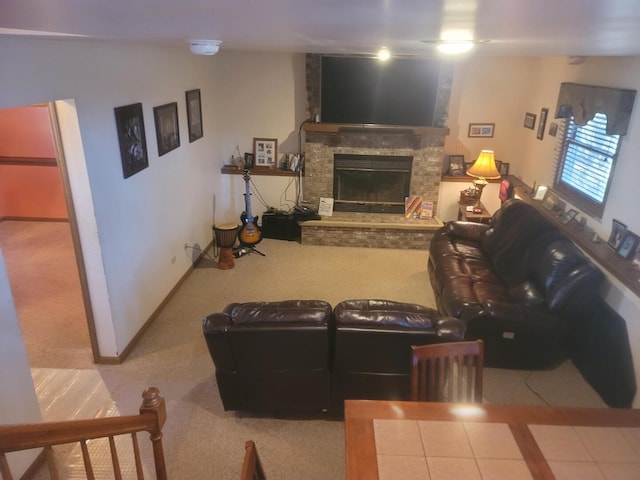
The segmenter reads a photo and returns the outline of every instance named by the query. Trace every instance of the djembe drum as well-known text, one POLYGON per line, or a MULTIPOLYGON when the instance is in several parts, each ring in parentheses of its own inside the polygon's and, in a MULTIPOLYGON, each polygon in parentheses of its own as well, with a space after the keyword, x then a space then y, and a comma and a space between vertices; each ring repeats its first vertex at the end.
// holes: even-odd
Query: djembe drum
POLYGON ((219 248, 217 268, 225 270, 234 268, 233 246, 237 237, 238 225, 231 223, 224 223, 226 224, 214 225, 213 229, 215 234, 216 244, 219 248))

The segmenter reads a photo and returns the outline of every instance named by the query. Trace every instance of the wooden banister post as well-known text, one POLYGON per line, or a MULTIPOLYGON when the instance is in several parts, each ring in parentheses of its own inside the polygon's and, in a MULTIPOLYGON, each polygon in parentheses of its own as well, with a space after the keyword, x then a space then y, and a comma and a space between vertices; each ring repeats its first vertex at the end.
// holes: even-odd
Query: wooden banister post
POLYGON ((157 480, 166 480, 167 476, 162 443, 162 428, 166 420, 166 413, 165 400, 159 394, 158 388, 154 387, 148 387, 142 394, 143 402, 140 408, 140 414, 151 414, 155 416, 155 424, 153 429, 149 431, 153 447, 154 457, 155 461, 157 480))

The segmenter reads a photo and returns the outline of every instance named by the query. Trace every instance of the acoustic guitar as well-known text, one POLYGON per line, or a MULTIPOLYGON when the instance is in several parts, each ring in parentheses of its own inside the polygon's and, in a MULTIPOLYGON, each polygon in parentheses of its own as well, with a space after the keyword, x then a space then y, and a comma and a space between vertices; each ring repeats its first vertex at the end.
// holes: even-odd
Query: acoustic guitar
POLYGON ((245 169, 243 177, 245 181, 246 189, 244 196, 245 196, 245 210, 240 217, 242 225, 238 233, 238 239, 241 244, 245 246, 253 246, 259 243, 262 239, 260 228, 257 223, 257 217, 252 216, 251 207, 251 200, 250 179, 249 170, 245 169))

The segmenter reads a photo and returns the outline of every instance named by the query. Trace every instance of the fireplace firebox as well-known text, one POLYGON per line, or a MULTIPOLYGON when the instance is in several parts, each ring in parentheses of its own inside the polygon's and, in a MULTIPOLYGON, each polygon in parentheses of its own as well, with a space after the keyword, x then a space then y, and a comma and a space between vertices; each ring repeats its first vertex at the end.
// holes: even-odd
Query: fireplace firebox
POLYGON ((369 155, 347 154, 334 154, 334 168, 333 185, 334 207, 335 211, 382 213, 403 213, 405 198, 409 195, 413 157, 407 156, 369 155))

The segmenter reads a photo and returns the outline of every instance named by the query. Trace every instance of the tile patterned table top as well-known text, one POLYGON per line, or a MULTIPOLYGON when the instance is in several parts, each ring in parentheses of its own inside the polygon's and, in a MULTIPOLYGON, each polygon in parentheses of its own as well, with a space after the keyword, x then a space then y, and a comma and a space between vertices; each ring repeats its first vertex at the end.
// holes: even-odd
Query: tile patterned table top
MULTIPOLYGON (((506 479, 511 480, 528 480, 533 478, 508 423, 488 423, 420 420, 374 419, 373 425, 379 476, 380 480, 506 479)), ((580 427, 556 425, 527 425, 555 477, 560 480, 568 479, 599 480, 640 479, 640 428, 600 427, 580 427)))

